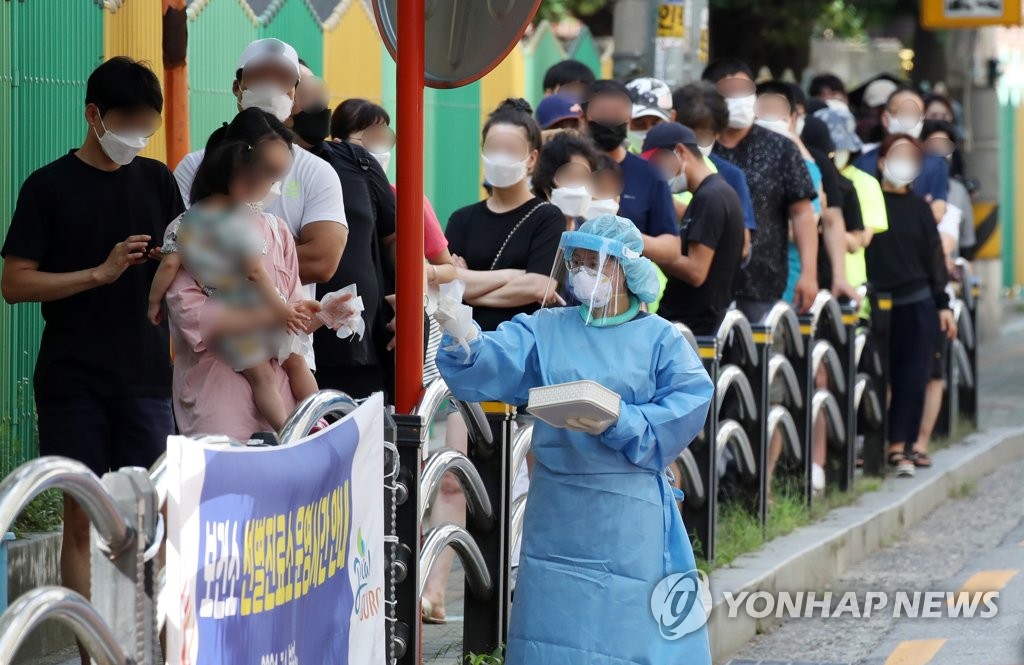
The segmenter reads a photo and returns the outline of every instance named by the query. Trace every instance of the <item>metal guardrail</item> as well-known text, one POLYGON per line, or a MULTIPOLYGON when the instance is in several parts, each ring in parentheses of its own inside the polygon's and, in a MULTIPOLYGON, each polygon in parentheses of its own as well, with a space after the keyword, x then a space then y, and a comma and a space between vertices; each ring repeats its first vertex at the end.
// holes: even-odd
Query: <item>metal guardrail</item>
POLYGON ((44 621, 55 619, 70 628, 89 654, 102 665, 132 665, 137 662, 127 656, 109 627, 90 602, 74 591, 63 587, 46 586, 30 590, 16 600, 0 618, 0 663, 11 663, 20 646, 30 633, 44 621))
MULTIPOLYGON (((825 470, 829 485, 845 490, 851 488, 855 469, 862 455, 865 474, 883 474, 886 448, 889 314, 893 301, 885 294, 868 293, 872 314, 870 320, 862 322, 852 305, 842 305, 826 292, 820 292, 807 316, 799 317, 790 305, 780 302, 771 309, 763 321, 752 325, 737 311, 729 311, 715 337, 696 338, 680 323, 673 324, 695 344, 716 387, 715 401, 703 430, 675 461, 685 496, 683 510, 686 527, 698 536, 700 550, 708 560, 714 560, 716 512, 725 479, 736 485, 729 492, 765 523, 768 488, 768 457, 772 446, 781 444, 781 457, 773 473, 791 477, 811 500, 811 453, 815 428, 824 420, 829 451, 825 470), (736 472, 731 478, 723 466, 727 459, 736 472)), ((977 346, 969 297, 953 303, 960 334, 950 347, 948 375, 952 389, 946 391, 953 414, 972 418, 976 408, 976 362, 971 353, 977 346)))

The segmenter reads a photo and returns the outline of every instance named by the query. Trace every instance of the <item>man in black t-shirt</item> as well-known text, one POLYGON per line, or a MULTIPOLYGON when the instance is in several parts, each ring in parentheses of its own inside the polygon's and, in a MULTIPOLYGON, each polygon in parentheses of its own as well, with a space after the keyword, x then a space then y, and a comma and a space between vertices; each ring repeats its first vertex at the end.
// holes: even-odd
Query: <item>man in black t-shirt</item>
POLYGON ((788 230, 791 219, 801 264, 801 273, 795 288, 794 303, 801 312, 808 312, 817 294, 817 223, 810 201, 817 196, 806 165, 794 142, 770 130, 753 124, 756 86, 749 66, 737 60, 725 59, 710 64, 701 75, 703 79, 711 82, 726 99, 730 112, 729 128, 720 135, 713 152, 741 168, 747 178, 757 220, 757 232, 752 239, 752 259, 742 271, 736 290, 737 305, 752 322, 760 321, 784 293, 788 275, 788 230))
POLYGON ((296 87, 293 126, 299 146, 327 162, 338 175, 343 191, 344 216, 348 223, 348 235, 344 250, 333 277, 316 285, 317 299, 354 283, 364 305, 362 316, 366 327, 362 338, 339 339, 333 330, 322 326, 315 332, 313 342, 317 366, 316 379, 320 388, 340 390, 359 400, 379 391, 394 395, 393 363, 386 348, 391 336, 386 327, 392 313, 384 300, 394 282, 394 266, 389 253, 396 240, 395 217, 395 196, 379 163, 366 149, 359 145, 324 141, 330 130, 329 96, 323 81, 307 70, 296 87))
MULTIPOLYGON (((147 300, 157 263, 147 261, 146 247, 160 243, 167 224, 185 210, 174 177, 163 163, 137 156, 160 126, 163 100, 158 78, 145 65, 119 56, 100 65, 88 78, 84 114, 88 127, 83 146, 32 173, 23 184, 3 250, 2 293, 8 303, 41 302, 45 324, 34 375, 40 454, 69 456, 82 462, 98 474, 127 465, 149 467, 166 448, 166 437, 174 433, 171 399, 170 341, 166 320, 156 327, 147 320, 147 300)), ((89 596, 89 523, 82 509, 65 494, 62 572, 64 585, 89 596)))
POLYGON ((720 175, 711 172, 704 161, 695 133, 689 128, 674 122, 661 124, 650 130, 643 145, 643 153, 681 192, 684 188, 693 194, 682 221, 681 232, 682 256, 665 268, 668 282, 657 313, 665 318, 684 323, 697 335, 714 335, 733 298, 734 283, 742 258, 745 227, 742 206, 736 192, 720 175))

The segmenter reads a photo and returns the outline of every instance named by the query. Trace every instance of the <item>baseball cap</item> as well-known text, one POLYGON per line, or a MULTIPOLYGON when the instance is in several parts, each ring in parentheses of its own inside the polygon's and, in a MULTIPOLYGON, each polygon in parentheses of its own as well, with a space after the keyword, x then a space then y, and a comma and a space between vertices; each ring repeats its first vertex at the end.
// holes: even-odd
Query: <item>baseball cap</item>
POLYGON ((865 89, 863 97, 863 101, 866 107, 874 108, 885 105, 890 97, 898 88, 897 84, 890 80, 886 79, 877 79, 869 84, 865 89))
POLYGON ((825 108, 815 111, 812 115, 825 123, 836 150, 848 150, 854 152, 859 151, 864 147, 856 131, 856 120, 851 111, 845 105, 829 103, 825 108))
POLYGON ((275 38, 256 39, 248 44, 239 58, 236 70, 244 70, 247 66, 275 63, 295 73, 297 81, 300 77, 299 59, 295 49, 287 43, 275 38))
POLYGON ((554 94, 542 99, 535 112, 535 118, 542 129, 548 129, 558 122, 568 119, 578 119, 581 112, 580 104, 573 98, 559 94, 554 94))
POLYGON ((647 160, 658 149, 673 150, 677 144, 698 148, 698 141, 694 132, 689 128, 677 122, 665 122, 657 125, 648 131, 642 146, 642 156, 647 160))
POLYGON ((641 77, 630 81, 625 85, 633 100, 632 118, 637 119, 643 117, 657 117, 665 121, 671 120, 672 100, 671 90, 666 83, 658 79, 650 77, 641 77))

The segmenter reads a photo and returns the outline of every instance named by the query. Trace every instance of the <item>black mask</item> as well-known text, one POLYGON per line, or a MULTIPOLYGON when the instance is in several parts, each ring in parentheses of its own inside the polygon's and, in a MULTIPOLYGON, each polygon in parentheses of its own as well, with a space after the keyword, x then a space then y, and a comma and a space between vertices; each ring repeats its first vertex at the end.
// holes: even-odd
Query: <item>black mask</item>
POLYGON ((304 141, 309 144, 314 145, 321 143, 329 135, 331 115, 331 111, 328 107, 324 106, 301 111, 293 116, 293 131, 304 141))
POLYGON ((596 144, 604 151, 611 151, 621 146, 627 137, 628 123, 623 123, 616 125, 608 125, 590 120, 588 123, 590 135, 596 144))

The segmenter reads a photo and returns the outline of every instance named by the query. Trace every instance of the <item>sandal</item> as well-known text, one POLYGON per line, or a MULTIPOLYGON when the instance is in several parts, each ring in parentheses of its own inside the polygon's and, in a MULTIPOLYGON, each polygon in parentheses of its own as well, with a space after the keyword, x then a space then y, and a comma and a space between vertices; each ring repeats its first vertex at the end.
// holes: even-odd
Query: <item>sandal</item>
POLYGON ((923 451, 913 451, 910 456, 910 458, 915 466, 919 468, 930 468, 932 465, 932 460, 928 453, 923 451))
POLYGON ((887 454, 888 465, 895 470, 898 477, 913 477, 915 467, 913 461, 902 452, 892 451, 887 454))
POLYGON ((434 614, 434 608, 432 602, 425 597, 421 598, 421 615, 423 623, 428 624, 441 625, 446 624, 446 618, 443 614, 439 615, 434 614))

